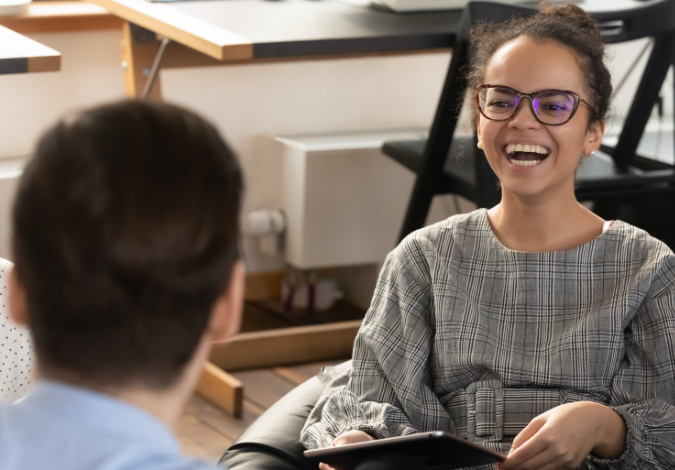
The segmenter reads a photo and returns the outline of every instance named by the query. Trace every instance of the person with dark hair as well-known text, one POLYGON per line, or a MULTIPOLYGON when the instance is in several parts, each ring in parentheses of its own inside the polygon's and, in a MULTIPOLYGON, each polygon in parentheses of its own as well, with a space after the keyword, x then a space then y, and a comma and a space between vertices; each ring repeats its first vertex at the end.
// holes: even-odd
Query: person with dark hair
POLYGON ((597 468, 601 469, 675 469, 675 254, 664 244, 629 223, 605 221, 577 202, 574 194, 576 166, 600 147, 612 89, 602 37, 591 16, 575 5, 544 5, 533 18, 518 18, 501 25, 480 25, 473 30, 469 76, 479 143, 501 183, 502 199, 497 206, 454 217, 412 233, 386 258, 371 305, 355 342, 352 369, 333 379, 309 417, 301 438, 308 449, 432 431, 446 431, 508 455, 500 470, 597 468))
POLYGON ((13 250, 16 264, 10 276, 9 312, 17 323, 30 326, 41 379, 32 392, 12 406, 0 407, 0 466, 1 470, 54 469, 194 470, 212 468, 208 463, 184 459, 170 428, 176 424, 201 374, 213 342, 226 340, 239 328, 245 272, 238 252, 239 212, 242 194, 242 175, 236 159, 213 126, 191 112, 167 104, 127 101, 95 108, 59 122, 44 134, 21 180, 13 210, 13 250))

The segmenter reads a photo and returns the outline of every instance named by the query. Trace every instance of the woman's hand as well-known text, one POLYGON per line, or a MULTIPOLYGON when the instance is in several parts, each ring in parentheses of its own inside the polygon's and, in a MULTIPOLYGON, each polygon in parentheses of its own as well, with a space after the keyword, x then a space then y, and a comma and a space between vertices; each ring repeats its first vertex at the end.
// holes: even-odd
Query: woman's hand
POLYGON ((606 406, 591 402, 575 402, 554 408, 532 420, 529 425, 518 434, 513 443, 512 449, 506 460, 499 466, 499 470, 543 470, 576 469, 593 450, 600 458, 611 459, 619 458, 624 451, 627 431, 625 422, 618 414, 606 406))
MULTIPOLYGON (((342 434, 335 439, 331 444, 331 446, 339 446, 361 442, 371 441, 375 439, 366 433, 361 431, 356 430, 352 430, 342 434)), ((321 463, 319 466, 320 470, 340 470, 340 469, 327 465, 329 464, 321 463)))

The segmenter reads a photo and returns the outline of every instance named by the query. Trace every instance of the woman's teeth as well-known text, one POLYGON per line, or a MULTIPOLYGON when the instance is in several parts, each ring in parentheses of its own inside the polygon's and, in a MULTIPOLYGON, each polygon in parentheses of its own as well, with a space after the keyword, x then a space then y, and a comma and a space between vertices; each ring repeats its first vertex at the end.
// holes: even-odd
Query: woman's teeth
POLYGON ((533 166, 541 162, 543 160, 511 160, 511 163, 518 166, 533 166))
POLYGON ((546 156, 549 154, 549 150, 543 146, 523 144, 507 144, 504 151, 509 155, 509 159, 511 163, 517 166, 534 166, 541 162, 544 159, 518 159, 514 158, 516 153, 521 153, 538 154, 546 156))
POLYGON ((546 155, 550 154, 547 148, 538 145, 508 144, 505 148, 507 154, 512 154, 516 152, 535 153, 546 155))

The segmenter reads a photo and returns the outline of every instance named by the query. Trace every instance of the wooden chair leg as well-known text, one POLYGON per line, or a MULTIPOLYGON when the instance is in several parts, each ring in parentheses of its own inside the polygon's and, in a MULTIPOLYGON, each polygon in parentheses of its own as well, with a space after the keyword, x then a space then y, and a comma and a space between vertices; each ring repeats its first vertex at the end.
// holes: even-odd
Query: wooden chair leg
POLYGON ((196 391, 201 395, 216 405, 227 413, 237 418, 242 417, 243 403, 243 384, 238 380, 224 371, 220 368, 209 361, 206 365, 198 383, 196 391))

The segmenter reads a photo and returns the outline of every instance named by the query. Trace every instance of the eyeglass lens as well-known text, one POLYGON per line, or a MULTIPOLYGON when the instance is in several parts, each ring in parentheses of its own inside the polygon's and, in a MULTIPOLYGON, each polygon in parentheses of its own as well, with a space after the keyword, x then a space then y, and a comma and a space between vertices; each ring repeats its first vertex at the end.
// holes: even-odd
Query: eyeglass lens
MULTIPOLYGON (((546 124, 562 124, 569 120, 575 106, 575 97, 569 94, 557 92, 541 92, 534 96, 532 104, 535 113, 539 120, 546 124)), ((490 119, 501 120, 509 119, 515 112, 518 107, 520 97, 512 89, 496 87, 482 89, 479 94, 479 99, 482 112, 490 119)))

